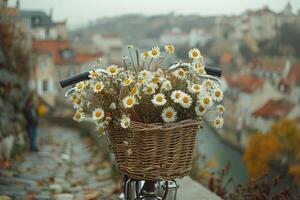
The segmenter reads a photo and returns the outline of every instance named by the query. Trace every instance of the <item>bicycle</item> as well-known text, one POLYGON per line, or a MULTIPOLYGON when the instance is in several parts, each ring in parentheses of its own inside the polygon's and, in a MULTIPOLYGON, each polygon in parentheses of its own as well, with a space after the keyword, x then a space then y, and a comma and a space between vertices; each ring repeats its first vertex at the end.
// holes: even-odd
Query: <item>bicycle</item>
MULTIPOLYGON (((122 191, 118 198, 121 200, 177 200, 177 194, 179 186, 176 180, 137 180, 132 178, 127 175, 124 175, 121 187, 122 191)), ((73 85, 81 81, 88 80, 89 78, 89 72, 84 72, 84 73, 71 77, 65 80, 59 81, 62 88, 73 85)), ((211 79, 219 84, 221 84, 219 77, 221 77, 222 73, 220 69, 211 67, 205 67, 207 74, 202 77, 211 79)), ((69 94, 76 89, 73 87, 65 92, 65 97, 67 98, 69 94)), ((109 139, 106 134, 105 136, 109 147, 110 146, 109 139)))

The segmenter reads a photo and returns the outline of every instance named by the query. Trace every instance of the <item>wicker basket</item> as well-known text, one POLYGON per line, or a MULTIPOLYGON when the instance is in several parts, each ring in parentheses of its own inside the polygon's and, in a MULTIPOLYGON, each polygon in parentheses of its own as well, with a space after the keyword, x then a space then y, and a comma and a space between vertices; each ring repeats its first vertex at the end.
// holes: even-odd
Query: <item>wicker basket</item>
POLYGON ((123 129, 118 125, 116 125, 109 130, 109 137, 118 168, 122 172, 130 176, 131 178, 147 180, 171 180, 177 178, 181 178, 189 174, 193 161, 196 142, 196 137, 199 125, 199 122, 194 120, 186 120, 166 125, 158 124, 148 124, 137 122, 131 122, 131 129, 123 129))

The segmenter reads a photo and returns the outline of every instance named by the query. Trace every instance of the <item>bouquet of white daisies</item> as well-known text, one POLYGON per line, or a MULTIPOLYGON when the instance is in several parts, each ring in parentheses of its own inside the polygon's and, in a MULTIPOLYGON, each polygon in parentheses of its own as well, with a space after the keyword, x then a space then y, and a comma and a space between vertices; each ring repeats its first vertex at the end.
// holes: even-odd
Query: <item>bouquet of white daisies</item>
POLYGON ((217 129, 223 126, 223 120, 222 116, 225 109, 220 103, 223 98, 223 94, 219 84, 206 74, 202 56, 199 50, 195 48, 191 49, 188 54, 191 61, 188 63, 179 62, 166 69, 161 69, 160 67, 167 56, 173 54, 175 49, 173 45, 165 45, 165 52, 161 52, 159 47, 153 47, 150 51, 146 51, 141 54, 132 46, 128 46, 129 53, 129 57, 123 57, 123 66, 114 65, 104 66, 100 58, 97 62, 100 68, 90 71, 90 79, 76 84, 75 91, 70 97, 76 111, 74 116, 74 120, 79 121, 92 118, 95 123, 100 134, 104 134, 107 127, 118 125, 124 129, 130 129, 132 122, 153 123, 159 123, 163 124, 174 123, 187 119, 206 121, 213 124, 217 129))

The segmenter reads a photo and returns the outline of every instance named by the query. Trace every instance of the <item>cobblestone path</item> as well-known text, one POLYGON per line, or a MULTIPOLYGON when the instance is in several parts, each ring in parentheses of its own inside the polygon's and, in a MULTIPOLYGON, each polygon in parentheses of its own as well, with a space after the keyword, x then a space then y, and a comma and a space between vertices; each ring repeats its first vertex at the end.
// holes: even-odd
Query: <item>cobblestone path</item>
POLYGON ((95 155, 89 148, 88 142, 81 138, 76 131, 69 129, 49 126, 41 128, 39 132, 39 136, 42 140, 43 145, 40 145, 40 151, 36 153, 27 153, 22 161, 14 161, 11 168, 7 169, 0 169, 0 199, 6 196, 10 197, 11 199, 22 200, 26 199, 30 200, 35 199, 41 200, 52 199, 66 200, 73 199, 83 200, 100 199, 116 199, 111 195, 115 187, 114 181, 110 178, 111 172, 111 168, 109 163, 102 162, 100 156, 95 155))

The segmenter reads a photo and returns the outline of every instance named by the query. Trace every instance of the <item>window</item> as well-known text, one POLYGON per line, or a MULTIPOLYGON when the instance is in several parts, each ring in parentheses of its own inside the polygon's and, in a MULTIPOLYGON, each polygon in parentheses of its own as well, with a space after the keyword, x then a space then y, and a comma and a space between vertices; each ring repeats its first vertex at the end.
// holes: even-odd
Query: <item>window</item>
POLYGON ((32 18, 32 25, 39 25, 41 23, 41 19, 40 16, 35 16, 33 17, 32 18))
POLYGON ((42 85, 42 89, 43 93, 47 92, 48 90, 48 81, 47 80, 43 80, 42 85))
POLYGON ((48 59, 46 55, 43 55, 39 57, 39 64, 40 68, 44 69, 45 68, 47 67, 48 63, 48 59))

